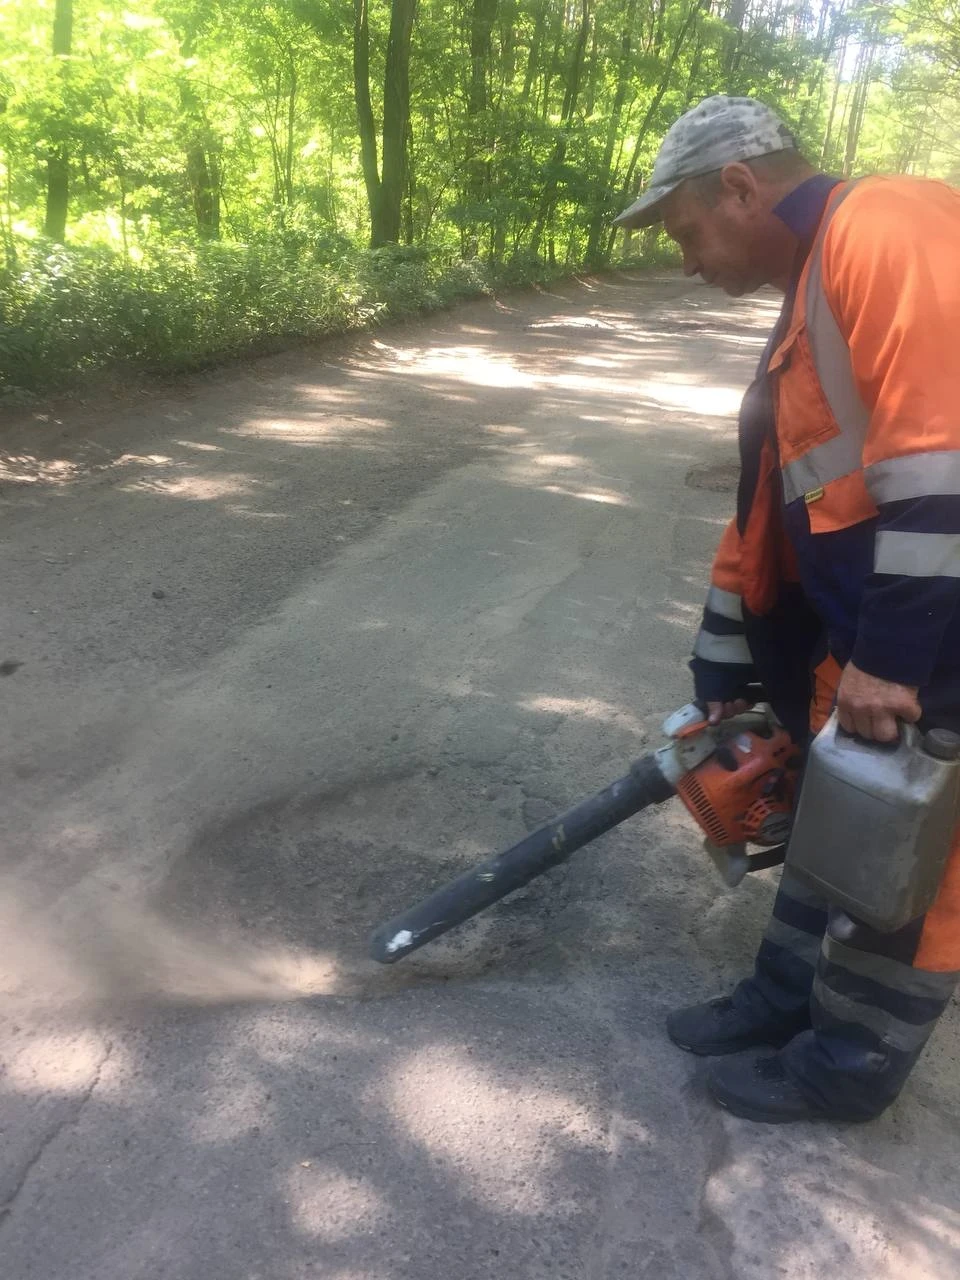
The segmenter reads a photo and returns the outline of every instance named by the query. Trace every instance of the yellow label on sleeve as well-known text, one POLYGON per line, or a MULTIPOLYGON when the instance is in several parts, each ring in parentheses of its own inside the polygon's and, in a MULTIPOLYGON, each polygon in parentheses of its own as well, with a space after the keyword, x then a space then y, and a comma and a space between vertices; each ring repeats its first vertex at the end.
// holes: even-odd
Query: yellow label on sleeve
POLYGON ((808 505, 812 504, 822 499, 824 495, 824 487, 821 486, 804 494, 804 502, 808 505))

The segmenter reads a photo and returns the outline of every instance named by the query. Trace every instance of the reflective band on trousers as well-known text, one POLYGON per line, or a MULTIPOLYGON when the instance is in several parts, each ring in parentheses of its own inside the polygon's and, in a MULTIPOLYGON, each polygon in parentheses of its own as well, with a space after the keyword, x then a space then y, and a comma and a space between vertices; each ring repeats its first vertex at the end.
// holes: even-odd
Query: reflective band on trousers
POLYGON ((752 664, 752 659, 746 639, 741 635, 717 635, 701 629, 694 647, 694 655, 714 663, 746 665, 752 664))
POLYGON ((862 951, 841 942, 827 933, 824 939, 823 953, 826 960, 847 970, 911 997, 921 999, 948 1000, 956 987, 958 975, 954 972, 936 972, 915 969, 910 965, 880 954, 862 951))
POLYGON ((960 450, 945 450, 905 455, 872 464, 865 469, 865 482, 876 505, 934 495, 960 495, 960 450))
POLYGON ((876 538, 875 573, 923 577, 941 576, 960 578, 960 534, 947 534, 880 530, 876 538))
POLYGON ((814 980, 813 995, 825 1011, 842 1022, 868 1028, 881 1040, 905 1053, 915 1052, 925 1044, 938 1020, 939 1014, 926 1023, 914 1024, 898 1018, 883 1008, 870 1002, 869 997, 862 1001, 835 990, 818 975, 814 980))
POLYGON ((852 182, 825 214, 809 259, 806 290, 806 329, 817 377, 840 433, 782 468, 785 501, 789 504, 809 492, 860 469, 869 418, 869 413, 860 396, 854 379, 848 346, 838 326, 824 291, 822 277, 822 255, 823 241, 833 215, 855 186, 852 182))
POLYGON ((709 589, 705 606, 713 612, 730 620, 737 621, 742 621, 742 600, 740 595, 712 585, 709 589))

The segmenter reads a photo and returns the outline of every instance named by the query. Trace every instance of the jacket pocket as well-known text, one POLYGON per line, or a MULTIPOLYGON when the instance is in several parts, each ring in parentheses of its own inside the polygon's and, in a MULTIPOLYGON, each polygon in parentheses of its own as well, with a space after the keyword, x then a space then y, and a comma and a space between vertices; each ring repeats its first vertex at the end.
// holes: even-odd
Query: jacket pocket
POLYGON ((773 399, 775 408, 777 436, 781 465, 787 467, 812 449, 838 436, 840 432, 818 378, 804 325, 800 325, 787 336, 771 357, 769 368, 773 381, 773 399))
POLYGON ((800 325, 788 336, 771 358, 770 367, 774 382, 773 394, 783 497, 787 505, 803 502, 807 511, 811 534, 834 532, 876 516, 876 508, 865 486, 862 459, 862 440, 856 430, 841 431, 817 374, 805 326, 800 325))

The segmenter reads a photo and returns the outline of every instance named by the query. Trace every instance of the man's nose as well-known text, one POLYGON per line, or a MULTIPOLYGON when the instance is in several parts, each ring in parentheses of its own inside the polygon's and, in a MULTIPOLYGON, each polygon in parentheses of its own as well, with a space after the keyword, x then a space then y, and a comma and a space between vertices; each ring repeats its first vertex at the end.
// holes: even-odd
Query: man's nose
POLYGON ((683 258, 683 271, 685 276, 689 277, 702 273, 702 268, 697 258, 684 251, 683 258))

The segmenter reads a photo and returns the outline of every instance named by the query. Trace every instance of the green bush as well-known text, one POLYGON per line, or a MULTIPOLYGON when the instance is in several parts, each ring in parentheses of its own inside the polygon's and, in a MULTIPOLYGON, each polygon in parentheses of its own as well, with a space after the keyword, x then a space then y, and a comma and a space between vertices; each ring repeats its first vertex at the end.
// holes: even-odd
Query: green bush
POLYGON ((496 285, 515 285, 558 275, 536 260, 518 259, 495 272, 478 260, 459 261, 444 250, 396 245, 367 251, 331 234, 318 238, 311 227, 292 226, 274 238, 246 243, 167 244, 148 251, 137 264, 104 247, 65 247, 31 241, 19 251, 17 264, 0 270, 0 389, 41 393, 71 385, 93 371, 130 367, 155 373, 195 369, 247 353, 265 351, 445 305, 490 291, 496 285))
POLYGON ((109 250, 32 244, 21 250, 17 264, 0 271, 0 386, 37 391, 63 387, 89 371, 131 364, 147 371, 170 371, 201 367, 222 359, 366 325, 386 317, 407 315, 488 290, 491 283, 478 263, 448 262, 420 247, 360 251, 346 242, 312 244, 292 233, 269 243, 163 246, 134 265, 109 250))

